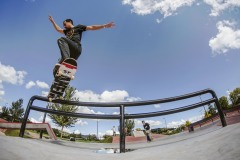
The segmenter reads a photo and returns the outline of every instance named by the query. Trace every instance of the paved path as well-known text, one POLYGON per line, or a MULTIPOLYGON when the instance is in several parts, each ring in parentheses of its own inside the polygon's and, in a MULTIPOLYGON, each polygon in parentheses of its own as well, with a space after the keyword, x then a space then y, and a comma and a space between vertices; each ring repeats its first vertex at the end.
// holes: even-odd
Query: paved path
POLYGON ((134 151, 122 154, 100 154, 96 153, 96 150, 102 148, 117 148, 119 144, 101 144, 81 143, 60 141, 29 139, 14 137, 0 136, 0 160, 51 160, 75 160, 79 159, 84 160, 142 160, 150 159, 169 160, 211 160, 215 159, 222 160, 239 160, 240 154, 240 122, 223 128, 215 124, 210 125, 197 130, 193 133, 183 133, 158 139, 151 143, 135 143, 127 144, 127 148, 137 149, 134 151))

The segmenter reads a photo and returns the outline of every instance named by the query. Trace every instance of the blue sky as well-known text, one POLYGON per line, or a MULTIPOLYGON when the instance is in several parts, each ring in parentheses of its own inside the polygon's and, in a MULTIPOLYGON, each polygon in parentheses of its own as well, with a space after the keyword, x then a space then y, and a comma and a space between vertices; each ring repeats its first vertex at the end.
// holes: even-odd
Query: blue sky
MULTIPOLYGON (((240 81, 239 67, 240 49, 240 1, 226 0, 224 3, 220 1, 211 1, 181 0, 177 3, 169 0, 146 1, 142 0, 119 0, 111 1, 103 0, 99 1, 95 0, 82 1, 74 0, 61 0, 57 1, 37 0, 2 0, 0 4, 1 32, 0 55, 0 106, 8 105, 19 98, 23 98, 25 107, 31 96, 46 94, 53 80, 52 69, 60 56, 59 50, 56 41, 61 35, 55 31, 47 16, 52 15, 57 24, 62 27, 62 21, 67 18, 73 19, 74 23, 87 25, 102 24, 113 21, 117 24, 114 29, 105 29, 97 31, 84 32, 82 41, 83 51, 78 61, 78 69, 75 80, 71 82, 72 86, 76 87, 78 91, 76 95, 83 101, 99 101, 97 102, 144 100, 169 97, 208 88, 214 89, 219 97, 223 95, 227 96, 227 91, 239 87, 240 81)), ((200 108, 195 110, 165 117, 169 126, 175 126, 188 119, 194 120, 202 115, 204 109, 200 108)), ((191 100, 157 106, 148 106, 127 109, 127 113, 133 113, 163 110, 197 102, 199 97, 191 100)), ((76 126, 68 129, 70 132, 77 131, 84 133, 96 133, 96 121, 83 119, 76 126)), ((87 113, 112 113, 119 111, 116 109, 107 109, 82 107, 79 111, 87 113)), ((99 129, 102 134, 111 129, 113 125, 118 125, 118 121, 100 121, 99 129)), ((154 127, 164 127, 163 116, 147 119, 154 127)), ((42 114, 38 112, 31 112, 30 118, 40 122, 42 114)), ((141 126, 137 120, 137 128, 141 126)), ((39 105, 45 106, 46 104, 39 103, 39 105)))

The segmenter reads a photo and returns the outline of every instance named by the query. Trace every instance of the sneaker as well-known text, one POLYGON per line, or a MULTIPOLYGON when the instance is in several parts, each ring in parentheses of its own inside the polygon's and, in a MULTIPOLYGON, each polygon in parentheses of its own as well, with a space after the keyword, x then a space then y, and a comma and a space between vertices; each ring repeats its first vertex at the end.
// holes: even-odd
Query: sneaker
POLYGON ((57 63, 56 65, 55 63, 55 66, 53 70, 53 75, 55 78, 55 74, 56 75, 59 68, 60 68, 61 64, 57 63))

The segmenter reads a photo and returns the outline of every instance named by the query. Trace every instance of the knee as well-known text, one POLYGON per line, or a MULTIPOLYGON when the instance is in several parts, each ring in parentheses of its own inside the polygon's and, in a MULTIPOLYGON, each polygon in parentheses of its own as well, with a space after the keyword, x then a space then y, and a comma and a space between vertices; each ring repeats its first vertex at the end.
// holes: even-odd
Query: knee
POLYGON ((57 42, 59 44, 63 42, 64 41, 64 37, 62 37, 58 39, 57 42))

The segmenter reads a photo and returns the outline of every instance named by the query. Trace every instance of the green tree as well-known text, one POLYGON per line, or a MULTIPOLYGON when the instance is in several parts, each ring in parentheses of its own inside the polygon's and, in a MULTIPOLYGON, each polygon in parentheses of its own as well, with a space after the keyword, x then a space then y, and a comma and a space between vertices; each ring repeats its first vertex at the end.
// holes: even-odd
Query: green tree
POLYGON ((1 118, 7 121, 10 121, 11 119, 9 111, 9 109, 5 106, 2 107, 2 112, 0 114, 0 118, 1 118))
POLYGON ((19 122, 21 121, 24 114, 24 109, 22 108, 23 100, 24 99, 20 99, 15 102, 12 102, 11 107, 9 109, 9 113, 11 117, 10 120, 12 122, 19 122))
POLYGON ((211 116, 211 114, 207 111, 205 111, 204 118, 207 118, 211 116))
POLYGON ((230 107, 227 97, 223 96, 220 98, 219 97, 219 102, 222 109, 226 109, 230 108, 230 107))
MULTIPOLYGON (((77 122, 77 118, 53 114, 49 114, 49 116, 52 120, 57 126, 61 127, 61 140, 63 135, 63 133, 62 135, 64 127, 66 128, 71 127, 77 122)), ((51 109, 59 111, 68 112, 76 113, 78 109, 78 107, 74 105, 58 104, 49 103, 48 106, 51 109)), ((72 87, 67 87, 65 91, 64 97, 64 100, 71 101, 78 101, 78 99, 74 97, 75 91, 76 89, 72 87)))
POLYGON ((183 125, 178 126, 175 131, 175 133, 177 133, 182 132, 185 128, 186 127, 185 124, 181 124, 183 125))
POLYGON ((142 131, 142 129, 140 128, 136 128, 136 131, 142 131))
POLYGON ((231 93, 230 91, 230 100, 232 104, 232 108, 233 107, 239 104, 240 104, 240 88, 238 88, 234 89, 231 93))
POLYGON ((217 113, 217 110, 215 106, 211 105, 209 105, 208 111, 210 115, 213 115, 217 113))
POLYGON ((134 130, 135 124, 134 120, 128 119, 125 120, 125 123, 126 133, 127 131, 126 135, 130 136, 132 132, 133 128, 134 130))
POLYGON ((97 136, 94 134, 90 135, 92 134, 89 134, 87 139, 90 141, 94 141, 98 140, 97 136))
POLYGON ((188 119, 185 124, 186 127, 190 126, 191 123, 188 119))
POLYGON ((205 111, 205 115, 204 118, 207 118, 211 116, 216 114, 217 113, 217 109, 215 105, 207 105, 209 106, 207 111, 205 111))

